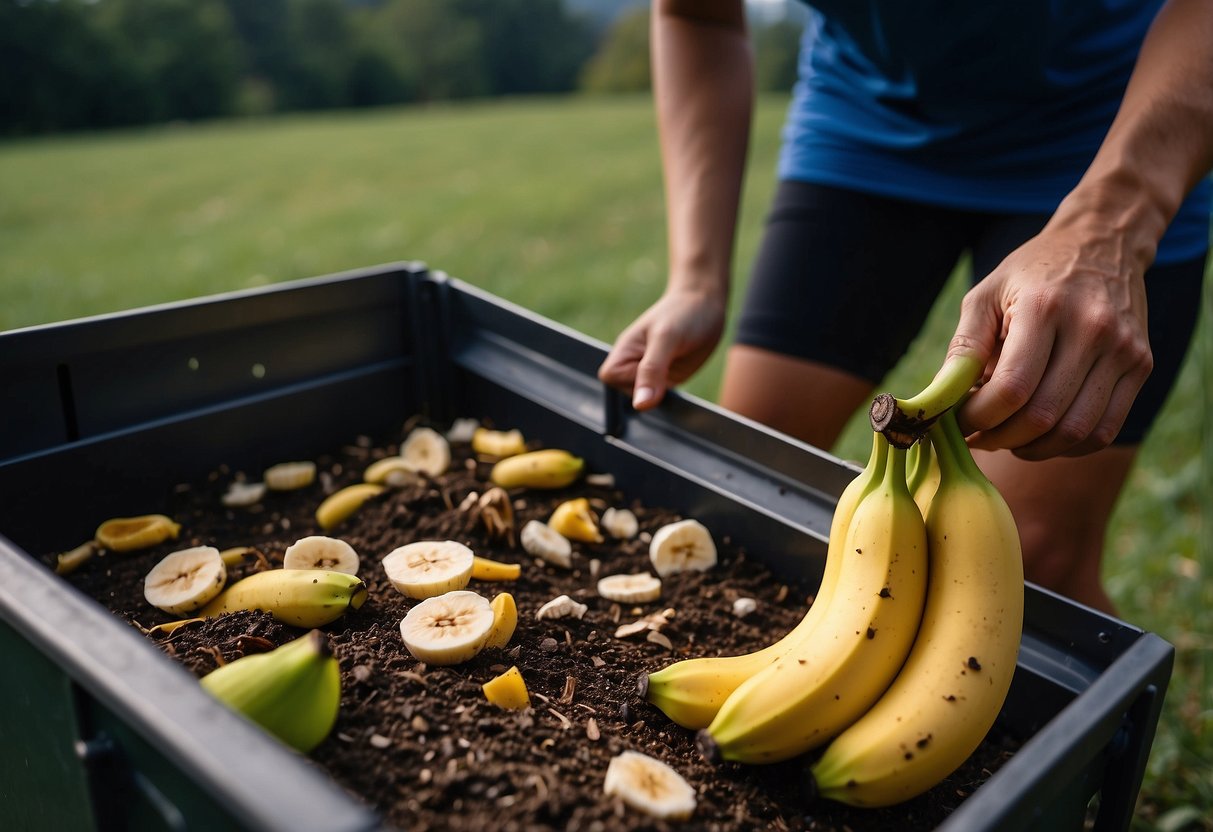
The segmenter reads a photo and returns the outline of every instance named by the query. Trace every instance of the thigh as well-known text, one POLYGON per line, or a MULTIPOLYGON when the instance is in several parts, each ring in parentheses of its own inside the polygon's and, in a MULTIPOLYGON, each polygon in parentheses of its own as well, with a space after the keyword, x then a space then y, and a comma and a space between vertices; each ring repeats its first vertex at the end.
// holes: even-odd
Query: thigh
MULTIPOLYGON (((1154 367, 1138 395, 1114 444, 1128 446, 1140 444, 1159 413, 1178 376, 1192 339, 1201 306, 1201 298, 1207 254, 1187 261, 1153 266, 1144 274, 1148 303, 1148 332, 1154 367)), ((1039 232, 1048 219, 1048 215, 989 215, 976 233, 973 247, 974 281, 980 280, 994 268, 1013 250, 1039 232)))
POLYGON ((719 402, 725 408, 820 448, 830 448, 858 406, 871 394, 873 383, 853 374, 816 362, 743 344, 734 344, 728 352, 719 402))
POLYGON ((761 247, 756 259, 737 326, 736 344, 833 368, 876 384, 906 351, 967 244, 971 223, 968 213, 802 182, 782 182, 767 220, 761 247))

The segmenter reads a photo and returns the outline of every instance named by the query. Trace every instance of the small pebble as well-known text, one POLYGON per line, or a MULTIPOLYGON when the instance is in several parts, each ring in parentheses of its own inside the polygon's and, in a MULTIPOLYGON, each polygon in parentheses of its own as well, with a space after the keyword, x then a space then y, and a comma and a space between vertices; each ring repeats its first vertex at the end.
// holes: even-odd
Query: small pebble
POLYGON ((553 652, 558 649, 558 642, 553 638, 548 637, 542 640, 539 646, 539 649, 544 652, 553 652))
POLYGON ((385 749, 391 745, 391 739, 375 732, 369 739, 370 745, 378 749, 385 749))
POLYGON ((369 680, 371 676, 371 669, 366 665, 357 665, 351 671, 353 676, 357 682, 363 683, 369 680))

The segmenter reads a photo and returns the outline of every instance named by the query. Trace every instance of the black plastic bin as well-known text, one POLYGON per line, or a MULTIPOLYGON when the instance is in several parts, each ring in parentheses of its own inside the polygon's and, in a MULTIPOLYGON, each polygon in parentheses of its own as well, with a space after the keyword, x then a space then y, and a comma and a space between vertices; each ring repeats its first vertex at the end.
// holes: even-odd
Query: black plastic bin
MULTIPOLYGON (((281 459, 305 457, 359 435, 391 431, 415 413, 443 422, 465 414, 489 418, 584 455, 594 470, 611 470, 624 493, 704 519, 784 575, 819 577, 833 502, 857 469, 692 398, 675 395, 658 411, 640 414, 595 379, 604 346, 418 264, 401 264, 141 310, 0 334, 0 710, 0 829, 204 828, 338 832, 379 827, 378 821, 317 768, 210 700, 186 673, 134 630, 77 592, 28 554, 66 550, 91 536, 97 518, 157 509, 168 485, 205 476, 220 457, 234 468, 253 470, 281 459)), ((1081 829, 1093 796, 1099 795, 1097 830, 1128 828, 1171 668, 1174 649, 1159 638, 1029 585, 1024 638, 1011 694, 1000 716, 1001 725, 1025 742, 1019 751, 938 828, 952 831, 1081 829)))

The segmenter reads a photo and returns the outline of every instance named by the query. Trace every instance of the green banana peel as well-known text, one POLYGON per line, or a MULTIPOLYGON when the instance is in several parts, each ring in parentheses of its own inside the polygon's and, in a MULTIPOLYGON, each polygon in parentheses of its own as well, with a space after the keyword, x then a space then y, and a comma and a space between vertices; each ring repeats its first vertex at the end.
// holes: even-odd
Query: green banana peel
POLYGON ((897 399, 890 393, 881 393, 875 397, 869 411, 872 428, 886 437, 893 446, 906 450, 923 437, 939 416, 961 402, 980 378, 984 365, 974 356, 956 356, 947 360, 933 381, 917 395, 907 399, 897 399))

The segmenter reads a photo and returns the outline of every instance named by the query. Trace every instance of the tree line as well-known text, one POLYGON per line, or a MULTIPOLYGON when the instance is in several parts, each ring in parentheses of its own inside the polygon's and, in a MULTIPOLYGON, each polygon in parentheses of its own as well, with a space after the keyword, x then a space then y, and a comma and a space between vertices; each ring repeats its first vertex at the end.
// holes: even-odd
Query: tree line
MULTIPOLYGON (((623 13, 605 31, 567 9, 562 0, 0 0, 0 133, 14 135, 294 111, 542 93, 631 91, 648 87, 647 6, 623 13)), ((797 25, 778 24, 755 29, 760 87, 787 89, 794 71, 797 25)))

